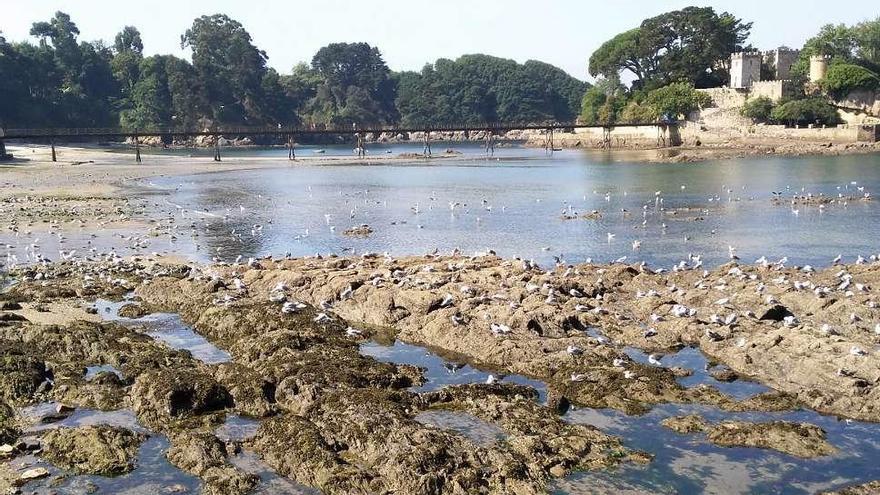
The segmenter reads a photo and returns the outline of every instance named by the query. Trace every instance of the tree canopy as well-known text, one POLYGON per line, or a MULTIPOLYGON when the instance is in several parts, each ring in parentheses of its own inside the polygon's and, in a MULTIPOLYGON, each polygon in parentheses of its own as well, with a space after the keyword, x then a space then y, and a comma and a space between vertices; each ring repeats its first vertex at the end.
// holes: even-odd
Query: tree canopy
POLYGON ((627 72, 635 77, 634 87, 651 89, 675 82, 686 82, 697 87, 711 87, 723 85, 729 77, 729 54, 744 49, 744 43, 749 34, 752 24, 747 23, 726 12, 718 14, 710 7, 689 7, 669 12, 644 20, 639 27, 620 33, 600 46, 589 58, 590 75, 607 77, 627 72))
POLYGON ((521 64, 508 59, 477 54, 463 56, 456 60, 442 59, 428 65, 420 72, 408 72, 397 75, 398 91, 396 102, 402 124, 419 126, 434 122, 453 123, 494 122, 498 121, 517 122, 571 121, 579 114, 580 101, 587 84, 570 76, 560 69, 541 62, 531 61, 521 64))
POLYGON ((196 128, 230 125, 316 125, 337 126, 404 123, 411 124, 510 121, 572 121, 577 115, 586 85, 558 68, 538 61, 518 62, 485 55, 468 55, 454 61, 441 58, 420 72, 391 72, 378 48, 365 43, 332 43, 318 50, 310 62, 298 64, 290 72, 280 73, 268 66, 268 55, 257 47, 244 25, 223 14, 198 17, 180 38, 181 47, 191 50, 191 61, 168 55, 144 56, 144 40, 136 26, 124 26, 108 46, 101 42, 81 43, 79 29, 67 13, 58 12, 48 21, 34 23, 31 32, 37 43, 0 41, 0 122, 8 127, 72 127, 121 125, 132 130, 161 126, 196 128))

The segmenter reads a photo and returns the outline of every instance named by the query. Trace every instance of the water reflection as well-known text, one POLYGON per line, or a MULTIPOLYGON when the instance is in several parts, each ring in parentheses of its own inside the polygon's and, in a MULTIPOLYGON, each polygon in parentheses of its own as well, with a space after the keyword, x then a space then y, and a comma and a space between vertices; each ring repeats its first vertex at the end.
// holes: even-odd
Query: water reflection
POLYGON ((880 220, 880 211, 874 202, 850 201, 847 206, 807 207, 771 206, 772 192, 860 195, 859 186, 870 192, 880 190, 880 155, 829 157, 744 159, 695 164, 649 165, 606 161, 601 155, 574 151, 555 153, 551 159, 542 150, 508 149, 509 155, 490 162, 479 157, 478 148, 464 148, 472 153, 461 159, 412 164, 311 165, 199 175, 155 181, 156 186, 174 189, 170 201, 189 210, 211 213, 197 221, 198 238, 178 241, 180 249, 192 249, 198 244, 200 258, 291 254, 385 252, 409 254, 460 247, 467 252, 491 247, 504 256, 520 255, 547 263, 557 255, 573 263, 589 258, 606 262, 627 254, 630 260, 668 266, 692 252, 704 254, 707 265, 727 261, 727 246, 735 246, 742 259, 788 256, 792 262, 825 265, 839 252, 851 258, 877 249, 880 231, 856 237, 849 235, 857 226, 880 220), (372 225, 375 234, 362 240, 342 236, 345 229, 364 223, 372 225), (562 213, 582 213, 601 210, 599 219, 561 220, 562 213), (631 248, 634 240, 642 242, 639 251, 631 248), (607 233, 615 233, 614 241, 608 242, 607 233))

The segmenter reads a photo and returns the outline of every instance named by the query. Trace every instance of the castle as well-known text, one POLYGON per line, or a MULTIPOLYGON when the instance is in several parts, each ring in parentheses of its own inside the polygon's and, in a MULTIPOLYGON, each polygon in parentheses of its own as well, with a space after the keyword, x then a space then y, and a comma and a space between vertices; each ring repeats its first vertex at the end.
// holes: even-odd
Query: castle
MULTIPOLYGON (((800 55, 800 50, 782 47, 761 53, 757 51, 739 52, 731 54, 730 73, 730 89, 743 90, 753 95, 766 96, 775 101, 779 99, 791 89, 791 81, 792 69, 800 55), (762 77, 762 66, 769 70, 770 79, 762 77)), ((827 71, 828 58, 824 56, 810 56, 809 82, 816 82, 824 78, 827 71)))

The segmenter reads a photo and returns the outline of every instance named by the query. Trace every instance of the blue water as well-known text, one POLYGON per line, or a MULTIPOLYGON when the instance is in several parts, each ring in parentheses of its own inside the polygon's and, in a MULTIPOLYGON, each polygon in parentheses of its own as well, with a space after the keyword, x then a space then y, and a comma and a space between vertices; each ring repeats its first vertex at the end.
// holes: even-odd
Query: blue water
POLYGON ((466 363, 447 360, 432 352, 422 347, 396 341, 391 345, 385 345, 374 342, 368 342, 361 345, 360 350, 361 354, 372 357, 379 361, 400 364, 408 364, 423 368, 426 381, 423 385, 410 388, 414 392, 424 392, 436 390, 445 386, 474 383, 485 383, 491 374, 501 382, 530 386, 536 390, 542 403, 546 401, 547 391, 546 383, 517 374, 507 374, 483 370, 466 363))
POLYGON ((880 229, 861 229, 865 225, 880 224, 880 208, 875 201, 854 201, 845 206, 809 207, 770 206, 771 192, 859 195, 880 190, 880 155, 794 158, 769 157, 690 164, 634 164, 595 152, 565 151, 549 155, 541 149, 507 148, 498 159, 486 160, 478 147, 461 146, 467 153, 464 158, 393 164, 342 165, 289 165, 279 160, 279 168, 154 179, 149 185, 172 193, 158 208, 185 227, 174 244, 158 238, 148 250, 167 250, 187 253, 203 260, 287 254, 388 252, 399 255, 460 248, 467 253, 492 248, 503 256, 521 256, 549 264, 555 255, 569 262, 608 261, 627 255, 629 261, 646 261, 656 266, 669 266, 691 253, 703 254, 707 265, 725 262, 731 245, 746 262, 764 255, 772 259, 788 256, 792 263, 828 264, 838 253, 851 260, 860 255, 876 254, 880 241, 880 229), (375 232, 367 239, 352 239, 341 235, 346 228, 368 223, 375 232), (584 213, 593 210, 602 211, 600 220, 561 220, 562 212, 584 213), (642 242, 639 251, 631 248, 634 240, 642 242), (672 216, 671 209, 692 208, 672 216))
POLYGON ((231 361, 231 354, 217 347, 182 321, 179 315, 167 313, 153 313, 137 319, 122 318, 117 313, 123 305, 130 304, 130 301, 114 302, 99 299, 95 304, 99 314, 103 319, 116 322, 121 324, 134 326, 153 338, 165 344, 174 349, 190 351, 192 357, 208 364, 215 364, 231 361))

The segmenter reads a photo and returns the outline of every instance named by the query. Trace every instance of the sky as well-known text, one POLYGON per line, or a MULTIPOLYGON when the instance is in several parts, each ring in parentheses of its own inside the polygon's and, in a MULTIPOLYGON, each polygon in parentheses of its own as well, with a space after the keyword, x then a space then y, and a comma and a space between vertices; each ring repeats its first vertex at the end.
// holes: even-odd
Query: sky
POLYGON ((390 0, 374 1, 330 0, 245 1, 239 0, 152 0, 148 1, 90 0, 0 0, 0 30, 9 41, 33 40, 28 33, 32 22, 50 19, 58 9, 68 13, 81 31, 80 39, 90 41, 102 39, 110 43, 124 25, 135 25, 142 33, 145 54, 174 54, 189 59, 189 52, 180 48, 180 37, 197 16, 224 13, 244 24, 257 46, 267 52, 269 65, 286 74, 297 62, 308 62, 319 48, 333 42, 367 42, 379 48, 391 70, 417 70, 439 58, 454 58, 467 53, 483 53, 524 62, 532 58, 556 65, 579 79, 588 80, 587 62, 591 53, 609 38, 640 23, 644 18, 690 5, 714 7, 717 12, 726 11, 754 24, 749 42, 760 49, 770 49, 781 45, 799 47, 825 23, 854 23, 880 16, 879 4, 871 0, 746 0, 727 1, 627 0, 600 1, 588 0, 390 0))

